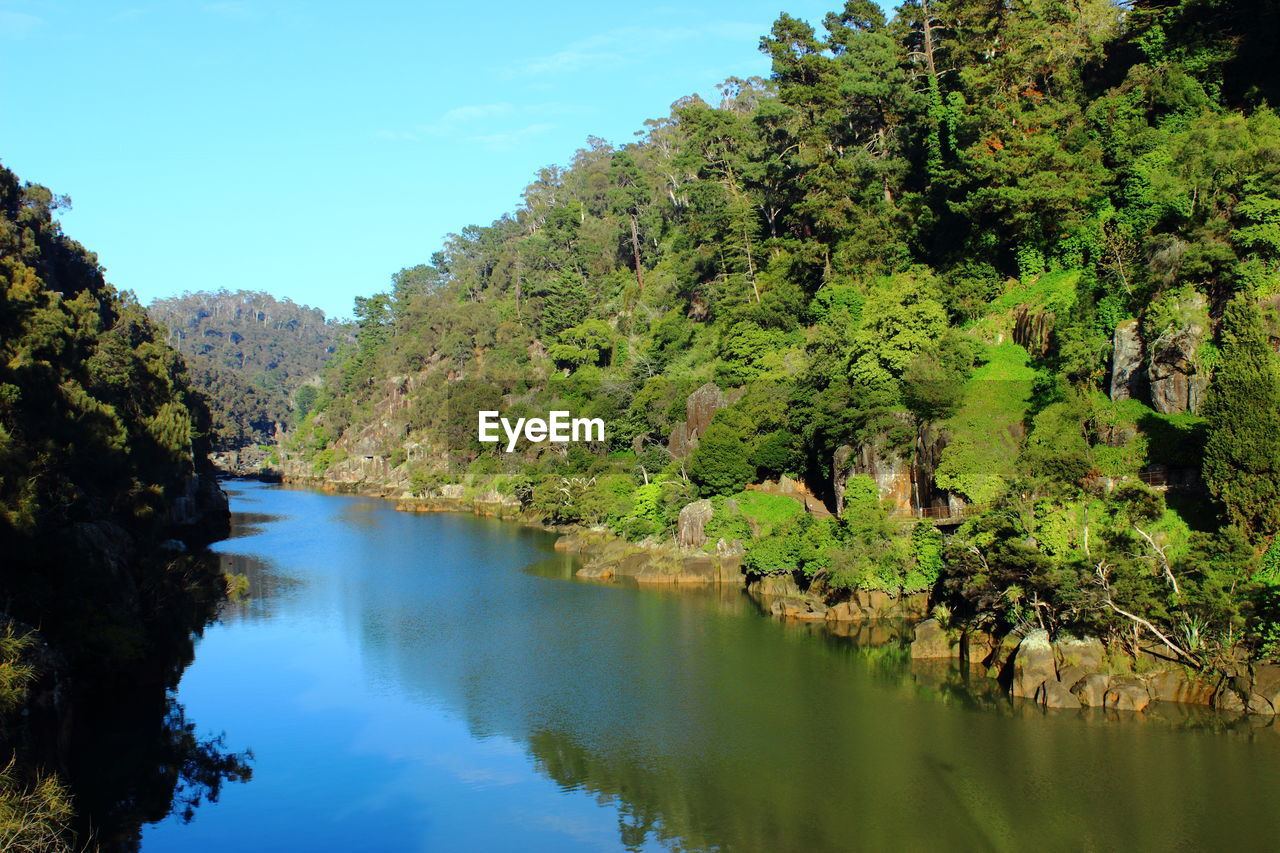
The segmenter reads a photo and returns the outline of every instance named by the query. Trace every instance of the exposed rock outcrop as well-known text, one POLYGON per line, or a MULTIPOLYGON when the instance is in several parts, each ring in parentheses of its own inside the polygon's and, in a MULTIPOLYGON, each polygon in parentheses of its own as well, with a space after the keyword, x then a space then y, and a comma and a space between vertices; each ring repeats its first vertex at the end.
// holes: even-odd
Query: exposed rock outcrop
POLYGON ((1056 320, 1054 312, 1028 305, 1020 305, 1013 311, 1013 328, 1012 335, 1014 342, 1025 348, 1034 357, 1042 357, 1048 353, 1053 344, 1053 334, 1056 320))
POLYGON ((1105 648, 1098 637, 1081 638, 1068 635, 1061 635, 1053 643, 1054 654, 1060 669, 1064 667, 1080 667, 1084 673, 1095 672, 1101 668, 1105 655, 1105 648))
POLYGON ((1112 370, 1110 389, 1111 400, 1121 400, 1145 396, 1145 374, 1142 369, 1143 365, 1143 347, 1138 320, 1133 319, 1118 323, 1113 336, 1112 370))
POLYGON ((676 457, 683 458, 689 455, 697 446, 698 440, 707 430, 717 411, 738 401, 744 393, 742 389, 732 389, 726 393, 713 383, 708 382, 692 392, 686 400, 686 421, 673 425, 668 442, 668 450, 676 457))
POLYGON ((688 504, 682 508, 678 516, 677 540, 682 547, 693 548, 699 548, 706 544, 707 540, 705 529, 707 523, 711 520, 713 513, 713 507, 711 501, 707 499, 702 499, 688 504))
MULTIPOLYGON (((855 475, 869 476, 876 483, 881 499, 892 501, 896 512, 909 516, 927 508, 943 508, 957 515, 966 504, 959 496, 938 488, 935 483, 935 473, 951 436, 933 424, 924 424, 918 428, 909 451, 891 446, 885 434, 878 435, 873 441, 856 447, 845 445, 838 447, 833 457, 832 478, 837 514, 843 514, 845 493, 849 478, 855 475)), ((911 417, 903 413, 904 426, 911 417)))
POLYGON ((1071 687, 1071 691, 1085 707, 1102 707, 1105 696, 1111 685, 1111 676, 1106 674, 1094 673, 1086 676, 1071 687))
POLYGON ((1207 301, 1203 294, 1193 293, 1175 301, 1173 305, 1177 316, 1181 318, 1176 325, 1161 332, 1149 345, 1150 359, 1148 374, 1152 406, 1156 411, 1167 414, 1198 411, 1207 387, 1208 376, 1206 372, 1198 370, 1196 364, 1197 352, 1209 333, 1207 307, 1207 301))

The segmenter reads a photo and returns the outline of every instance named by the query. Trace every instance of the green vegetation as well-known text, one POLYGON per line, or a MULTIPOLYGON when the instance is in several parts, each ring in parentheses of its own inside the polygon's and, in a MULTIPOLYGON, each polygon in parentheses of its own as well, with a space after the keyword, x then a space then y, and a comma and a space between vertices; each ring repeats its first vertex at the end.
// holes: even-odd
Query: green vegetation
POLYGON ((194 385, 206 395, 212 416, 211 440, 215 450, 230 450, 261 443, 274 443, 277 423, 287 429, 302 419, 313 407, 318 390, 310 384, 336 352, 351 339, 346 325, 326 319, 322 311, 258 292, 221 290, 213 293, 199 292, 155 301, 146 309, 153 320, 167 329, 166 341, 184 356, 194 385))
MULTIPOLYGON (((206 622, 224 591, 213 562, 164 542, 173 539, 193 548, 226 534, 225 500, 214 486, 207 459, 210 418, 200 395, 193 390, 182 360, 136 302, 105 282, 95 256, 64 235, 54 213, 70 202, 0 167, 0 556, 0 813, 0 849, 9 850, 81 849, 86 840, 71 834, 73 779, 58 779, 41 769, 60 748, 53 733, 75 724, 80 741, 109 741, 122 752, 134 748, 131 737, 95 731, 90 704, 99 691, 108 691, 114 702, 136 690, 154 690, 159 699, 147 736, 166 736, 164 690, 173 686, 192 650, 192 633, 206 622), (31 702, 38 679, 61 699, 31 702), (78 716, 69 722, 62 715, 74 703, 78 716)), ((223 757, 217 750, 172 751, 170 793, 180 777, 203 791, 222 775, 205 760, 223 757)), ((123 801, 112 820, 136 819, 132 832, 139 832, 142 805, 123 801)), ((124 785, 120 797, 137 797, 141 792, 124 785)))
POLYGON ((1280 120, 1271 109, 1280 93, 1258 30, 1239 3, 1019 3, 1016 8, 958 0, 903 5, 890 21, 874 3, 851 0, 816 27, 783 14, 759 45, 774 63, 771 79, 726 80, 718 105, 690 95, 625 146, 594 139, 565 167, 540 170, 514 213, 450 236, 440 254, 395 276, 393 290, 357 301, 358 343, 333 363, 289 446, 302 471, 363 476, 360 459, 394 468, 390 478, 426 495, 449 485, 504 492, 547 521, 605 526, 632 539, 673 537, 681 506, 710 497, 709 544, 741 542, 752 574, 793 573, 812 590, 839 597, 844 590, 929 591, 956 621, 1094 631, 1132 649, 1155 642, 1194 666, 1229 659, 1238 645, 1271 654, 1273 572, 1255 573, 1280 524, 1275 347, 1280 337, 1273 296, 1280 292, 1280 120), (478 407, 524 416, 562 407, 607 421, 608 438, 597 446, 533 447, 511 455, 473 440, 478 407), (800 481, 840 517, 804 512, 799 501, 742 490, 747 484, 786 476, 800 481), (937 515, 965 500, 968 509, 939 528, 912 521, 923 495, 937 515), (1137 378, 1111 388, 1116 327, 1130 320, 1113 365, 1137 378))

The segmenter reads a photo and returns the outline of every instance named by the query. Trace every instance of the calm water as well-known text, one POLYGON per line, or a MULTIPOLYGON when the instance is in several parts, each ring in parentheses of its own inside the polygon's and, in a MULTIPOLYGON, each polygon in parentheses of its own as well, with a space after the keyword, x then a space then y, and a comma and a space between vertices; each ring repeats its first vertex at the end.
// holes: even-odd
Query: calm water
POLYGON ((1106 720, 1101 712, 1046 715, 968 690, 955 672, 911 665, 892 651, 769 620, 741 593, 662 592, 575 582, 569 560, 551 553, 553 537, 511 524, 462 516, 397 514, 389 503, 236 483, 237 537, 218 546, 230 567, 251 577, 253 599, 207 630, 178 694, 204 735, 225 732, 227 748, 253 750, 253 780, 224 787, 219 802, 201 806, 190 824, 174 818, 145 829, 143 851, 439 851, 710 850, 755 851, 892 850, 1253 850, 1277 848, 1280 735, 1271 727, 1235 725, 1167 709, 1155 720, 1106 720))

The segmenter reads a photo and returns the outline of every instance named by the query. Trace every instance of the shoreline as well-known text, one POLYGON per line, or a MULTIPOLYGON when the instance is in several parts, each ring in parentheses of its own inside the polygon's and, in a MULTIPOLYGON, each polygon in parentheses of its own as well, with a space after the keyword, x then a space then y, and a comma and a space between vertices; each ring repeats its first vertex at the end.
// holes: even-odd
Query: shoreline
POLYGON ((873 643, 902 646, 913 668, 949 669, 960 674, 966 684, 975 675, 983 681, 970 690, 976 695, 1001 694, 1013 707, 1032 706, 1043 712, 1103 710, 1139 718, 1148 710, 1169 705, 1211 714, 1226 724, 1248 719, 1269 725, 1280 712, 1280 664, 1244 661, 1233 675, 1196 672, 1163 656, 1158 649, 1143 648, 1138 657, 1110 649, 1097 637, 1050 636, 1044 629, 1015 630, 999 636, 972 625, 948 625, 930 616, 928 592, 904 595, 858 590, 834 599, 806 590, 793 575, 753 576, 742 572, 742 552, 720 543, 713 551, 670 543, 632 543, 606 530, 550 525, 528 516, 514 499, 494 494, 473 498, 460 496, 411 497, 395 486, 284 475, 270 482, 332 494, 358 495, 394 501, 397 512, 454 512, 514 522, 557 535, 554 551, 577 556, 583 565, 573 573, 577 580, 651 588, 738 587, 758 605, 762 614, 782 623, 815 627, 837 637, 870 639, 873 643))

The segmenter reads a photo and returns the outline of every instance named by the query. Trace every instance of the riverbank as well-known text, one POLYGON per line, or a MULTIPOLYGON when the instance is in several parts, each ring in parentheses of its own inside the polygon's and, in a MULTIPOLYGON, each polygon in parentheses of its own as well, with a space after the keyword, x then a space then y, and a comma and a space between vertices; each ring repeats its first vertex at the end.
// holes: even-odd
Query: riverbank
POLYGON ((549 525, 526 514, 516 499, 493 492, 467 494, 461 486, 447 486, 433 497, 413 497, 394 486, 287 476, 286 483, 335 494, 355 494, 393 500, 398 511, 426 513, 457 512, 507 520, 559 534, 555 551, 575 555, 582 563, 574 576, 583 581, 667 588, 740 587, 767 616, 785 623, 807 624, 837 636, 901 645, 913 661, 945 663, 990 683, 990 688, 1015 703, 1062 711, 1095 708, 1141 715, 1160 703, 1207 708, 1228 717, 1274 717, 1280 709, 1280 664, 1242 661, 1230 672, 1206 673, 1183 666, 1157 646, 1144 646, 1136 657, 1095 637, 1053 636, 1034 625, 998 635, 975 625, 951 624, 944 610, 932 618, 928 594, 897 595, 875 590, 840 593, 805 587, 803 578, 793 575, 753 575, 743 571, 741 547, 721 541, 700 548, 669 542, 630 542, 605 530, 549 525))

